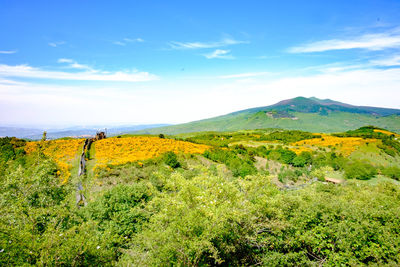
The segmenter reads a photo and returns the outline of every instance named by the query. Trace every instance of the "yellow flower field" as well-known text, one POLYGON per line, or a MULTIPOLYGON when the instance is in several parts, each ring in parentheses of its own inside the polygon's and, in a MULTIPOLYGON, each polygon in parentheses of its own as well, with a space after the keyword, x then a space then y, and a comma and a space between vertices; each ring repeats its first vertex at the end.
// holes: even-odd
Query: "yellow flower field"
POLYGON ((63 182, 67 182, 70 175, 70 169, 72 166, 72 162, 76 157, 79 153, 84 140, 85 139, 71 139, 69 140, 55 140, 45 141, 27 142, 25 148, 26 153, 29 154, 37 150, 39 144, 42 144, 43 153, 47 156, 55 161, 57 165, 60 170, 61 177, 63 178, 63 182))
POLYGON ((137 137, 115 138, 110 138, 99 140, 94 143, 96 152, 97 165, 102 166, 107 164, 118 165, 130 162, 135 162, 135 161, 148 159, 156 157, 170 151, 177 153, 193 154, 198 153, 202 153, 210 148, 207 145, 195 144, 189 142, 166 139, 155 137, 145 137, 139 136, 137 137))
POLYGON ((344 155, 342 156, 349 156, 353 152, 359 147, 367 143, 372 143, 378 141, 375 139, 365 139, 357 137, 338 137, 324 134, 319 138, 309 139, 296 142, 291 144, 294 146, 304 146, 309 148, 313 146, 320 147, 337 147, 338 151, 344 155))

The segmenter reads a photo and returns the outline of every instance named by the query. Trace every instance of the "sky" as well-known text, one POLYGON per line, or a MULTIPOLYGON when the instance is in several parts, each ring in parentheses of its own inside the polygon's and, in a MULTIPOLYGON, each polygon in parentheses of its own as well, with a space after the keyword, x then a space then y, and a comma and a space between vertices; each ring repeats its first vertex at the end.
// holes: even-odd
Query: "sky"
POLYGON ((89 1, 30 1, 0 0, 0 126, 10 125, 29 126, 115 125, 122 124, 181 123, 217 116, 248 108, 271 105, 281 100, 299 96, 327 98, 352 104, 396 108, 400 108, 400 1, 351 1, 251 1, 206 1, 89 1))

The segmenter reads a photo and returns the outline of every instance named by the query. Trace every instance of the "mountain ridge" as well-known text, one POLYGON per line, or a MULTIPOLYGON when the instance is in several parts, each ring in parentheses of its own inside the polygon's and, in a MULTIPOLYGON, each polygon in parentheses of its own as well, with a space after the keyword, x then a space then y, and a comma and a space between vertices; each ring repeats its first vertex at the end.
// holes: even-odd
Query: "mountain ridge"
POLYGON ((357 106, 329 99, 321 99, 314 97, 309 98, 303 97, 298 97, 284 100, 272 105, 241 110, 223 115, 206 119, 165 127, 154 128, 132 132, 135 134, 176 134, 203 131, 231 131, 248 129, 267 128, 280 128, 292 130, 302 130, 314 132, 339 132, 354 129, 368 125, 373 125, 385 128, 398 133, 400 132, 400 109, 385 108, 365 106, 357 106))

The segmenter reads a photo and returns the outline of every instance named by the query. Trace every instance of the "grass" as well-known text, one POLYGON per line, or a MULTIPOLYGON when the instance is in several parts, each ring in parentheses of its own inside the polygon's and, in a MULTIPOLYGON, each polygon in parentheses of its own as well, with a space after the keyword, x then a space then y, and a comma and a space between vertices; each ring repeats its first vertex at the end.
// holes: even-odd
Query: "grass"
POLYGON ((378 166, 392 166, 390 165, 400 166, 400 158, 399 156, 393 157, 390 156, 385 153, 377 147, 377 143, 370 143, 360 147, 350 155, 349 159, 355 159, 359 160, 368 161, 372 163, 373 165, 378 166))

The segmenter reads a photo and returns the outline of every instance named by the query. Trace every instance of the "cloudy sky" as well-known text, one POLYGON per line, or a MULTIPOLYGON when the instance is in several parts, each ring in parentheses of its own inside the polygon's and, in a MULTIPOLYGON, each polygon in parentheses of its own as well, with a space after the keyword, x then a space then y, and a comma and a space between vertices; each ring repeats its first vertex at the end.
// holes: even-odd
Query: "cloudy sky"
POLYGON ((298 96, 328 98, 353 104, 400 108, 400 1, 250 1, 22 1, 0 0, 0 125, 49 125, 66 126, 82 124, 116 124, 179 123, 206 118, 252 107, 269 105, 281 100, 298 96))

